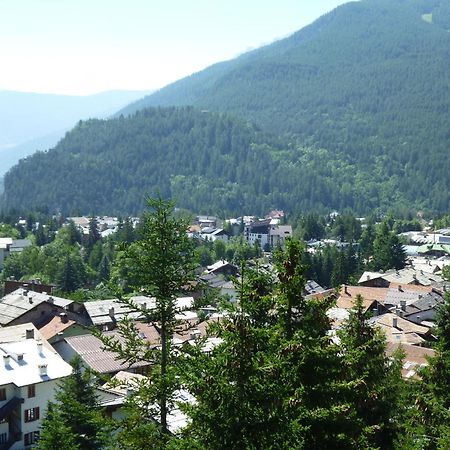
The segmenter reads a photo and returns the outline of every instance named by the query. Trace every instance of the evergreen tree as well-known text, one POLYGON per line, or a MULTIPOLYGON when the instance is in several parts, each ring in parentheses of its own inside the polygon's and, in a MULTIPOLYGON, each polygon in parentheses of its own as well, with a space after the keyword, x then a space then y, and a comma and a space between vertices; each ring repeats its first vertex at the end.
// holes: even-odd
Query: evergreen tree
POLYGON ((76 358, 72 361, 73 373, 62 381, 56 394, 56 403, 50 407, 43 422, 42 431, 43 438, 42 449, 61 448, 87 450, 95 450, 105 447, 109 439, 110 428, 108 422, 102 416, 96 395, 92 377, 90 371, 83 368, 80 358, 76 358), (67 440, 60 435, 64 431, 68 431, 67 440), (59 439, 59 444, 55 447, 49 447, 59 439))
POLYGON ((36 243, 37 246, 42 246, 46 244, 47 242, 47 237, 43 226, 40 222, 35 233, 36 243))
POLYGON ((110 261, 108 255, 104 254, 102 258, 98 267, 98 276, 99 282, 104 282, 109 280, 110 274, 110 261))
POLYGON ((379 227, 376 233, 376 236, 373 245, 373 258, 370 264, 371 268, 375 270, 386 270, 394 268, 397 269, 403 269, 406 263, 406 255, 402 245, 397 236, 389 230, 388 224, 385 220, 379 227))
POLYGON ((68 234, 68 243, 69 245, 73 245, 77 243, 81 244, 82 240, 82 236, 80 230, 73 221, 74 220, 70 220, 67 226, 68 234))
POLYGON ((349 419, 353 425, 347 431, 355 448, 392 448, 395 439, 398 423, 398 418, 401 408, 399 401, 404 390, 401 375, 401 355, 396 355, 392 363, 385 354, 385 339, 381 332, 368 323, 369 313, 364 312, 362 296, 357 295, 355 307, 350 312, 349 318, 338 333, 341 342, 342 360, 342 374, 348 385, 346 398, 349 405, 349 419))
MULTIPOLYGON (((161 346, 157 349, 150 348, 139 336, 132 322, 126 321, 119 325, 124 338, 123 344, 104 338, 105 345, 112 350, 117 352, 119 358, 130 363, 139 360, 153 361, 151 385, 144 386, 138 393, 140 404, 146 404, 158 418, 162 442, 167 442, 168 438, 167 416, 173 403, 173 395, 179 383, 175 375, 175 357, 172 338, 177 321, 175 317, 176 311, 176 299, 192 276, 193 266, 193 253, 192 242, 187 235, 188 222, 173 216, 174 206, 172 202, 160 198, 147 200, 150 211, 146 213, 140 231, 141 239, 131 244, 127 249, 123 259, 128 271, 127 275, 133 289, 149 297, 154 297, 156 301, 156 309, 152 311, 140 310, 147 321, 158 323, 161 346)), ((148 418, 149 410, 141 411, 143 421, 148 418)), ((135 310, 137 305, 128 302, 135 310)))
POLYGON ((89 255, 94 246, 101 238, 98 221, 95 217, 91 217, 89 221, 89 233, 87 238, 86 247, 86 248, 89 255))
POLYGON ((343 402, 342 389, 339 377, 340 363, 338 350, 329 337, 331 326, 326 313, 332 303, 331 299, 318 300, 312 299, 306 300, 302 295, 305 282, 303 260, 303 246, 297 241, 289 240, 284 249, 276 253, 276 264, 279 282, 277 286, 277 312, 279 319, 279 340, 277 345, 282 366, 279 376, 279 381, 283 388, 282 398, 285 406, 286 419, 289 423, 291 442, 289 447, 299 448, 332 449, 345 448, 346 438, 345 429, 347 405, 343 402))
POLYGON ((58 288, 63 292, 69 293, 74 291, 83 286, 84 270, 83 263, 80 257, 74 256, 68 253, 65 258, 60 267, 59 271, 57 275, 57 284, 58 288))
POLYGON ((38 444, 34 447, 38 450, 54 450, 62 447, 68 450, 79 450, 81 446, 77 443, 78 437, 74 433, 69 425, 64 422, 61 416, 59 406, 49 402, 47 408, 45 416, 42 422, 38 444))
POLYGON ((239 284, 239 306, 230 307, 228 316, 213 328, 214 335, 218 336, 224 341, 208 355, 197 349, 191 350, 191 355, 185 360, 186 368, 183 372, 183 380, 191 392, 195 395, 197 403, 187 408, 192 421, 188 430, 188 435, 199 443, 202 448, 216 449, 261 448, 285 448, 290 439, 288 431, 289 425, 283 413, 282 387, 278 379, 280 369, 274 339, 274 326, 276 319, 273 314, 274 302, 271 277, 248 269, 243 269, 242 280, 239 284))
POLYGON ((435 356, 429 360, 429 365, 422 370, 414 403, 415 407, 412 411, 411 425, 408 431, 411 438, 420 444, 420 448, 430 450, 450 448, 450 322, 450 295, 446 294, 444 303, 440 308, 437 318, 437 333, 439 338, 435 356))

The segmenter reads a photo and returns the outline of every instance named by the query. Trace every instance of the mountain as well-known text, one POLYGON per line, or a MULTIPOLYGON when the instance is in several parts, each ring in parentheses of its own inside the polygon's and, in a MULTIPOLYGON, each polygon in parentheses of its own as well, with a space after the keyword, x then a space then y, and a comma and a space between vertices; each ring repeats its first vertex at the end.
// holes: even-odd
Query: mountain
MULTIPOLYGON (((323 148, 335 155, 343 156, 354 164, 354 171, 369 173, 367 183, 389 185, 392 201, 403 196, 412 207, 448 210, 450 183, 449 177, 450 163, 448 143, 450 139, 448 120, 450 111, 450 3, 446 0, 363 0, 342 5, 310 25, 289 37, 230 61, 223 62, 168 86, 122 110, 120 114, 128 114, 146 106, 191 105, 203 109, 228 112, 242 116, 269 132, 288 135, 305 145, 323 148)), ((377 196, 378 187, 373 185, 373 195, 377 196)))
POLYGON ((123 109, 113 120, 80 122, 54 149, 23 160, 5 176, 3 204, 6 209, 43 207, 87 213, 139 212, 145 195, 159 189, 163 195, 176 197, 179 206, 202 212, 262 213, 273 206, 291 211, 349 209, 364 214, 374 209, 407 212, 417 210, 446 211, 450 202, 449 112, 450 108, 450 34, 443 1, 405 0, 364 0, 343 5, 288 38, 214 66, 171 85, 123 109), (143 109, 153 105, 175 105, 179 107, 188 104, 195 107, 143 109))
POLYGON ((0 91, 0 175, 4 174, 7 170, 21 158, 26 156, 37 150, 43 150, 53 147, 78 120, 94 117, 100 118, 110 116, 120 108, 132 101, 146 94, 142 91, 111 91, 88 96, 73 96, 29 93, 9 91, 0 91))
POLYGON ((249 123, 225 114, 203 112, 187 107, 183 108, 152 108, 141 111, 129 117, 81 122, 52 150, 37 153, 21 161, 6 174, 3 207, 7 210, 28 210, 41 209, 69 214, 89 213, 104 214, 135 214, 143 211, 146 195, 158 192, 163 196, 176 198, 178 206, 201 212, 236 212, 249 210, 260 213, 276 206, 292 209, 296 203, 300 207, 310 207, 310 197, 318 204, 323 198, 327 202, 335 202, 337 189, 333 180, 321 180, 321 175, 311 166, 305 150, 291 148, 290 144, 264 134, 249 123), (303 179, 310 187, 320 184, 321 188, 314 192, 306 191, 303 185, 293 186, 293 180, 303 179), (304 192, 309 192, 304 201, 300 200, 304 192))

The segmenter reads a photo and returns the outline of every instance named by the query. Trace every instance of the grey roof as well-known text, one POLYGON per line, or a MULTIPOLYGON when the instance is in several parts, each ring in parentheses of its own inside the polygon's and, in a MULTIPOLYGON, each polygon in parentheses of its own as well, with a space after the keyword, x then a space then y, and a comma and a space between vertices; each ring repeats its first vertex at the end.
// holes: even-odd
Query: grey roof
POLYGON ((44 302, 50 303, 51 301, 55 305, 61 308, 68 308, 69 305, 73 304, 74 301, 50 295, 31 291, 27 291, 22 288, 20 288, 0 299, 0 325, 5 326, 34 308, 38 305, 44 302))
MULTIPOLYGON (((140 296, 135 296, 130 298, 130 299, 136 307, 135 309, 126 303, 122 302, 117 299, 101 300, 88 302, 84 303, 85 309, 91 320, 93 325, 100 326, 118 322, 126 317, 135 320, 142 319, 143 315, 142 310, 145 309, 150 311, 156 309, 156 299, 152 297, 140 296)), ((176 299, 176 309, 185 309, 193 306, 194 301, 192 297, 181 297, 176 299)))
POLYGON ((318 283, 313 280, 307 280, 306 284, 305 285, 305 290, 307 294, 311 294, 323 292, 326 290, 318 284, 318 283))
POLYGON ((10 251, 14 251, 17 249, 22 249, 28 247, 32 245, 32 242, 28 239, 14 239, 11 246, 10 247, 10 251))
MULTIPOLYGON (((142 312, 132 308, 127 304, 122 302, 117 299, 108 299, 106 300, 102 300, 92 301, 84 303, 86 311, 94 325, 99 326, 119 321, 127 316, 130 318, 135 319, 142 317, 142 312)), ((155 299, 143 296, 138 296, 130 298, 138 307, 150 309, 154 309, 156 305, 155 299)))
POLYGON ((401 301, 406 301, 406 305, 410 305, 420 299, 423 293, 416 291, 404 290, 400 290, 397 288, 390 288, 387 293, 384 300, 384 304, 387 305, 399 306, 401 301))
POLYGON ((414 302, 406 306, 405 317, 410 315, 419 313, 433 309, 436 309, 436 307, 444 302, 443 297, 435 292, 430 292, 425 295, 421 296, 414 302))
MULTIPOLYGON (((102 341, 91 334, 69 337, 65 338, 65 342, 81 357, 85 364, 86 364, 94 370, 100 373, 109 373, 141 367, 149 365, 148 362, 143 361, 130 365, 128 363, 124 363, 117 359, 117 355, 110 351, 104 350, 102 341)), ((120 336, 117 332, 109 332, 104 334, 113 337, 118 340, 122 340, 120 336)))
POLYGON ((417 283, 426 286, 430 286, 434 282, 439 282, 443 280, 439 275, 429 273, 425 273, 422 271, 411 268, 405 268, 398 271, 393 271, 387 272, 381 277, 390 282, 401 284, 413 284, 417 283))

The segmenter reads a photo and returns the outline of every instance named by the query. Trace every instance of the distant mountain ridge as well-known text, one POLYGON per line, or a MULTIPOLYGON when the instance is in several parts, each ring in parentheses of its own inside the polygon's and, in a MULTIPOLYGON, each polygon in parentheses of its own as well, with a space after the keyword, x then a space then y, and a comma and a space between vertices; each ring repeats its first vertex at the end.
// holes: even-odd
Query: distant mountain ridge
POLYGON ((9 209, 16 204, 63 205, 79 206, 73 200, 85 187, 68 177, 60 193, 47 197, 43 185, 55 181, 43 176, 46 163, 68 175, 73 165, 87 166, 98 185, 91 192, 91 204, 103 211, 113 206, 111 198, 99 189, 102 185, 122 199, 119 207, 134 211, 141 204, 132 199, 145 191, 159 188, 181 200, 180 206, 204 211, 207 207, 237 212, 261 211, 266 207, 277 207, 292 211, 328 209, 350 209, 363 213, 378 209, 447 211, 450 203, 450 132, 448 121, 450 110, 450 40, 440 0, 364 0, 345 4, 289 37, 230 61, 222 62, 175 83, 121 110, 112 121, 84 122, 65 138, 55 150, 19 164, 5 178, 5 204, 9 209), (255 133, 236 146, 222 145, 210 153, 208 129, 215 129, 216 141, 237 139, 249 123, 255 133), (41 181, 35 181, 31 196, 20 184, 31 177, 32 169, 39 170, 41 181), (196 109, 142 109, 150 106, 185 105, 192 104, 196 109), (124 163, 127 146, 138 161, 133 168, 124 163), (196 148, 196 164, 185 159, 190 147, 196 148), (159 130, 150 120, 150 116, 164 131, 164 141, 159 130), (114 171, 116 177, 104 176, 106 170, 114 171), (138 172, 140 181, 137 186, 132 183, 138 172), (142 166, 151 172, 145 179, 142 166), (154 166, 154 151, 160 166, 154 166), (214 126, 201 117, 209 117, 214 126), (108 170, 102 161, 110 162, 108 170), (159 173, 162 166, 168 174, 159 173), (259 151, 252 153, 255 144, 259 151))
POLYGON ((0 94, 0 176, 21 158, 26 156, 37 150, 43 150, 53 147, 77 121, 95 117, 102 118, 110 116, 123 106, 147 93, 149 91, 112 91, 86 96, 75 96, 18 92, 2 90, 0 94))

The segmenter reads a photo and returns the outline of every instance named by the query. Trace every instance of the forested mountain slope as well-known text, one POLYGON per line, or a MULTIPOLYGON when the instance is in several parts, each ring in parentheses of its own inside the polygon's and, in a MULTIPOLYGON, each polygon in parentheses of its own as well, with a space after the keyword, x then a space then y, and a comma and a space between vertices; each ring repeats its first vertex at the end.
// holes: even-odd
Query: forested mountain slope
POLYGON ((179 206, 202 212, 262 213, 269 208, 277 207, 290 211, 351 209, 362 214, 377 208, 385 211, 389 209, 447 211, 450 203, 450 128, 448 124, 450 105, 450 34, 447 30, 446 8, 444 2, 417 0, 363 0, 342 6, 289 38, 215 66, 172 85, 134 105, 113 120, 82 122, 61 141, 55 149, 24 160, 6 175, 3 205, 6 209, 31 209, 45 207, 66 212, 135 213, 140 211, 145 194, 159 190, 164 195, 176 198, 179 206), (147 104, 195 104, 199 108, 158 108, 132 113, 147 104), (212 111, 227 111, 230 116, 212 111))
MULTIPOLYGON (((203 109, 232 112, 253 121, 266 131, 278 134, 286 134, 304 145, 326 148, 336 158, 342 155, 356 165, 358 171, 371 174, 384 167, 383 178, 396 181, 388 187, 415 205, 440 210, 448 209, 450 185, 449 125, 450 103, 450 28, 449 2, 442 0, 363 0, 343 5, 290 37, 237 58, 214 66, 171 85, 123 110, 125 114, 150 105, 193 105, 203 109)), ((377 179, 370 175, 366 182, 372 183, 377 179)))
POLYGON ((307 150, 294 148, 290 145, 264 135, 250 124, 226 115, 202 112, 189 108, 146 109, 131 117, 81 122, 51 151, 37 153, 22 161, 6 174, 3 205, 6 209, 29 210, 40 208, 67 213, 139 213, 143 210, 145 196, 159 191, 160 195, 175 197, 179 206, 202 212, 233 212, 252 211, 260 213, 275 206, 291 209, 322 206, 328 208, 340 200, 335 193, 339 191, 331 176, 326 181, 323 175, 310 164, 321 164, 307 155, 307 150))

